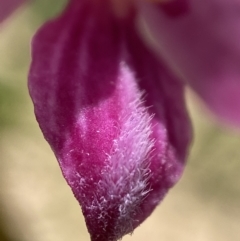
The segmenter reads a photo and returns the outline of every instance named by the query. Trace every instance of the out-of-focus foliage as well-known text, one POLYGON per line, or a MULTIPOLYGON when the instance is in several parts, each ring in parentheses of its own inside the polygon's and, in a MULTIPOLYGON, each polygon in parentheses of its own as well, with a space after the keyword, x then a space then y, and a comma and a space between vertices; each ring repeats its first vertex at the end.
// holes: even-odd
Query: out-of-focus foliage
MULTIPOLYGON (((30 6, 25 6, 5 22, 0 31, 0 161, 0 241, 43 241, 89 240, 80 208, 63 178, 54 156, 49 147, 43 138, 34 117, 32 104, 28 95, 27 84, 27 74, 30 61, 30 40, 37 28, 48 18, 58 13, 67 1, 61 0, 39 0, 32 2, 30 6)), ((240 200, 240 142, 240 132, 217 125, 206 111, 196 106, 196 100, 191 93, 188 97, 195 132, 195 139, 186 170, 181 181, 169 194, 160 206, 148 220, 136 230, 133 237, 124 237, 124 241, 162 240, 173 241, 224 241, 228 240, 235 241, 240 240, 240 232, 239 228, 240 216, 239 204, 240 200)))

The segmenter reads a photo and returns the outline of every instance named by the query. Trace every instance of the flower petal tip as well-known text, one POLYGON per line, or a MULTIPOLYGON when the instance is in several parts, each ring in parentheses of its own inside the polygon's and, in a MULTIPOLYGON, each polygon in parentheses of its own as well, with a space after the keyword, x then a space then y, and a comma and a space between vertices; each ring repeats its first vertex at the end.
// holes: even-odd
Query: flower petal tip
POLYGON ((26 1, 28 0, 0 0, 0 23, 4 20, 15 10, 22 4, 26 1))

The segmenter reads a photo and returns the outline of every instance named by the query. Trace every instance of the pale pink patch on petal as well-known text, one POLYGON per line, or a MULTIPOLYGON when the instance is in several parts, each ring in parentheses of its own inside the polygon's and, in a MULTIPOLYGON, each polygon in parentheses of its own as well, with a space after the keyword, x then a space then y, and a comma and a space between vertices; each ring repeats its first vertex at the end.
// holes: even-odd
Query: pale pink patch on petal
POLYGON ((112 10, 106 2, 102 1, 80 1, 72 1, 61 17, 43 26, 34 38, 33 45, 33 59, 29 76, 29 88, 34 104, 37 119, 45 137, 51 146, 58 160, 64 176, 81 206, 92 241, 116 241, 124 235, 133 232, 134 228, 146 219, 168 191, 179 179, 183 170, 184 164, 191 135, 191 129, 185 106, 183 94, 183 87, 152 54, 140 40, 134 29, 132 18, 119 20, 112 14, 112 10))
MULTIPOLYGON (((177 15, 167 14, 165 8, 148 4, 143 0, 140 5, 142 15, 147 23, 157 41, 157 48, 160 53, 174 71, 191 85, 194 89, 217 115, 224 120, 234 125, 240 125, 240 26, 240 0, 186 0, 184 4, 188 4, 187 11, 177 15)), ((169 5, 168 13, 171 9, 169 5)), ((173 3, 178 1, 174 0, 173 3)))

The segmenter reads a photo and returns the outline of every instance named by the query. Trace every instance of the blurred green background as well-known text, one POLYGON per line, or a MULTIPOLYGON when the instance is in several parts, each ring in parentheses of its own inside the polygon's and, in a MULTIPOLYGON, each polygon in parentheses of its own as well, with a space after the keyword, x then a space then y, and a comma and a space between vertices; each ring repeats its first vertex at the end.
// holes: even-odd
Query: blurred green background
MULTIPOLYGON (((46 19, 57 14, 65 4, 65 0, 37 0, 22 7, 0 26, 0 241, 85 241, 89 239, 80 208, 78 204, 62 176, 56 160, 48 145, 44 140, 33 115, 33 107, 28 94, 27 85, 27 76, 30 60, 30 44, 31 38, 36 30, 46 19)), ((217 124, 193 94, 188 90, 188 103, 194 126, 195 138, 186 169, 182 179, 161 204, 150 218, 146 221, 135 231, 133 236, 125 236, 122 241, 143 241, 147 240, 156 241, 224 241, 228 240, 235 241, 240 240, 240 174, 240 131, 226 128, 217 124)))

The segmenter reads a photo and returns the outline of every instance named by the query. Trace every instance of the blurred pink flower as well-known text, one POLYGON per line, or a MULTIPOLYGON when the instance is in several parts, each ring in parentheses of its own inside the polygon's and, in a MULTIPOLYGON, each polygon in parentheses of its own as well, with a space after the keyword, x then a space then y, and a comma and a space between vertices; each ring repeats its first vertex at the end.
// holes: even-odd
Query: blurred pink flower
MULTIPOLYGON (((227 18, 225 26, 222 22, 222 13, 226 8, 226 15, 230 14, 234 7, 240 6, 239 1, 231 0, 229 5, 224 1, 209 0, 205 8, 194 0, 175 0, 160 5, 138 0, 122 9, 114 7, 122 2, 111 0, 71 0, 62 15, 58 18, 45 24, 35 36, 32 45, 32 62, 29 77, 29 90, 34 103, 36 116, 45 138, 51 146, 58 160, 64 176, 81 206, 92 241, 114 241, 131 232, 148 217, 169 190, 178 180, 182 173, 191 137, 191 127, 184 102, 184 83, 177 78, 178 74, 191 84, 205 99, 216 113, 235 124, 239 123, 238 114, 231 110, 218 110, 218 103, 224 100, 211 101, 218 97, 225 87, 230 99, 222 108, 229 107, 230 101, 235 112, 239 106, 237 91, 229 93, 233 83, 238 87, 237 41, 233 43, 218 32, 217 22, 222 23, 219 29, 231 26, 227 18), (162 59, 146 46, 136 27, 136 21, 141 15, 158 41, 157 52, 162 54, 162 59), (228 80, 229 87, 226 83, 225 76, 228 80), (213 22, 207 23, 206 18, 213 22)), ((234 21, 239 19, 232 16, 232 24, 237 25, 234 21)), ((228 28, 230 36, 233 29, 228 28)))
POLYGON ((156 40, 159 53, 172 70, 192 87, 206 103, 211 110, 222 120, 234 126, 240 126, 240 26, 240 0, 173 0, 168 3, 157 6, 143 1, 138 1, 141 14, 151 31, 156 40))
POLYGON ((24 2, 27 0, 0 0, 0 23, 4 20, 15 10, 24 2))

